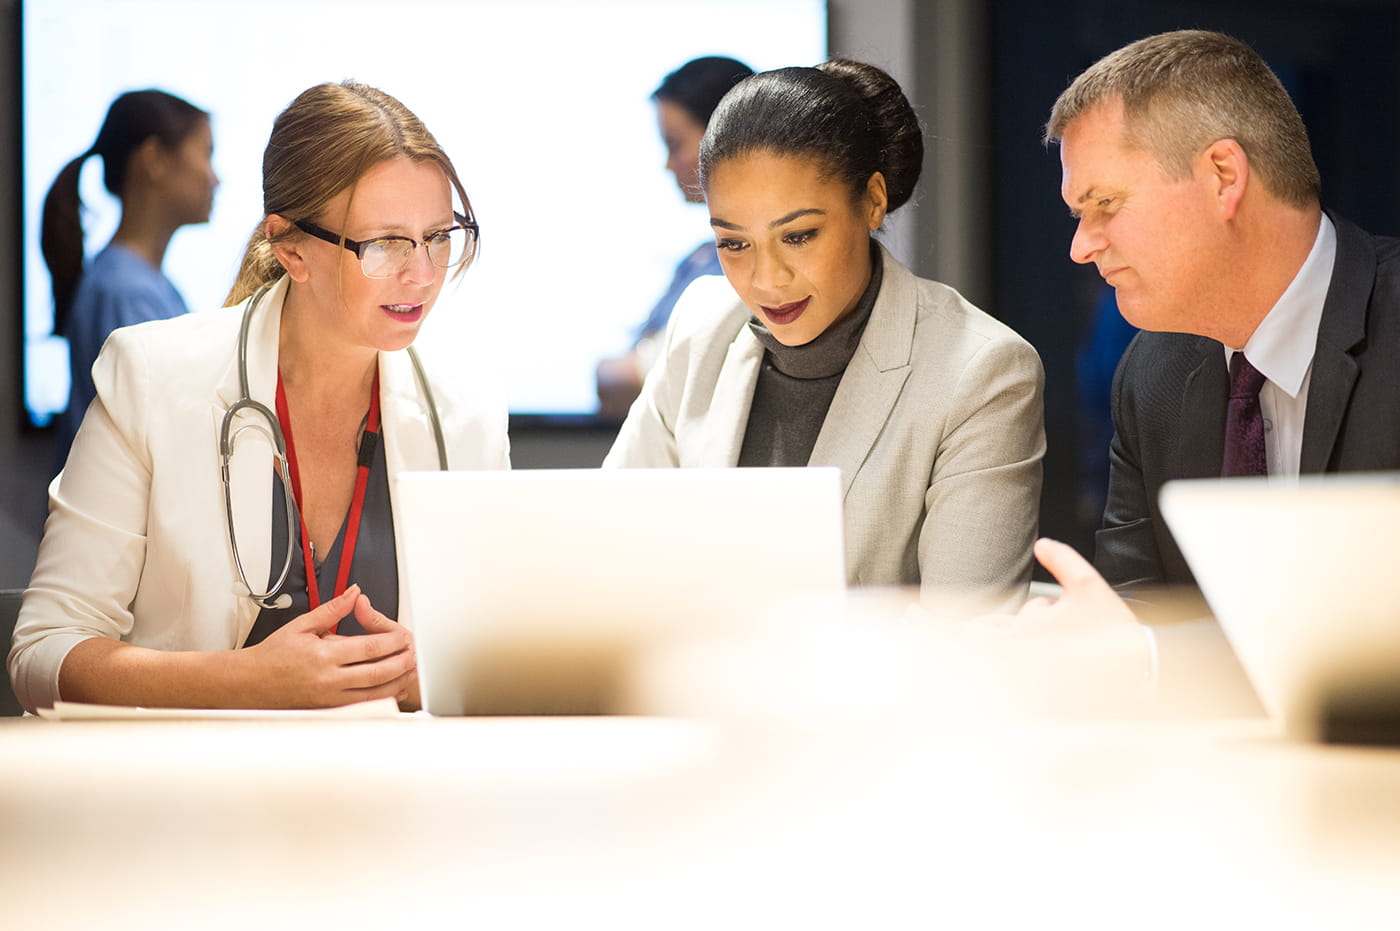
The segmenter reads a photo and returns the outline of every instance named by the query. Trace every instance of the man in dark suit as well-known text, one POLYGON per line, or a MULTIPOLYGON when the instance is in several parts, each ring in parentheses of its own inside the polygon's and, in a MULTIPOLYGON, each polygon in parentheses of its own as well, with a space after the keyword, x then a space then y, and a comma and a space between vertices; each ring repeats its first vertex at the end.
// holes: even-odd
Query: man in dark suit
POLYGON ((1118 50, 1090 67, 1057 99, 1045 135, 1061 147, 1063 198, 1080 222, 1070 249, 1075 262, 1096 264, 1128 321, 1143 330, 1126 350, 1114 381, 1110 483, 1103 524, 1097 535, 1095 566, 1115 588, 1189 584, 1195 582, 1158 509, 1158 491, 1169 480, 1264 470, 1273 475, 1400 468, 1400 241, 1373 237, 1320 207, 1318 177, 1303 124, 1287 93, 1262 59, 1244 43, 1213 32, 1184 31, 1149 37, 1118 50), (1256 469, 1227 464, 1227 409, 1235 370, 1254 373, 1256 469))

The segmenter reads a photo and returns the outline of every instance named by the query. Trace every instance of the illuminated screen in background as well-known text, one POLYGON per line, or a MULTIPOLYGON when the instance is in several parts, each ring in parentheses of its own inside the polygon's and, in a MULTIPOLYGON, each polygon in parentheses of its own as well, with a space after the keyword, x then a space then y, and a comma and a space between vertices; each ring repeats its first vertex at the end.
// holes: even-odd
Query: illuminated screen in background
MULTIPOLYGON (((261 156, 274 118, 297 93, 314 83, 352 78, 390 91, 423 118, 456 163, 482 226, 482 253, 459 285, 448 283, 428 325, 432 340, 488 340, 508 382, 512 412, 578 415, 596 410, 593 371, 597 358, 622 352, 669 281, 678 261, 710 235, 704 207, 685 204, 665 166, 650 94, 666 74, 692 57, 716 54, 734 56, 758 70, 821 61, 825 56, 826 4, 810 0, 361 0, 26 0, 22 7, 25 294, 25 399, 32 420, 41 426, 67 404, 67 344, 53 335, 50 279, 38 248, 41 201, 61 166, 91 145, 111 100, 124 90, 158 86, 212 113, 219 189, 209 225, 183 227, 173 238, 163 267, 194 312, 221 306, 261 210, 261 156)), ((102 187, 100 158, 83 168, 88 256, 105 246, 117 224, 118 204, 102 187)))

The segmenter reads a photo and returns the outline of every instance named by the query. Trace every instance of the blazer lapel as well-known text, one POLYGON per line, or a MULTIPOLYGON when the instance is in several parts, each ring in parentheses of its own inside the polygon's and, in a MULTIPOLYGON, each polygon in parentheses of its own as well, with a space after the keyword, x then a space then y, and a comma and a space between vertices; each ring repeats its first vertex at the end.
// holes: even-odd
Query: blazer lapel
POLYGON ((763 346, 745 324, 729 346, 716 383, 709 410, 704 418, 698 460, 693 464, 703 467, 732 467, 737 465, 764 351, 763 346))
POLYGON ((1181 424, 1194 426, 1190 431, 1184 430, 1178 438, 1178 468, 1169 474, 1184 478, 1218 477, 1222 467, 1224 452, 1225 410, 1229 391, 1228 374, 1224 360, 1224 350, 1219 342, 1202 337, 1197 344, 1199 362, 1186 379, 1181 408, 1181 424))
POLYGON ((381 431, 385 448, 387 470, 390 477, 402 471, 438 469, 438 456, 434 431, 407 350, 379 353, 380 397, 382 414, 381 431))
MULTIPOLYGON (((234 452, 229 468, 229 486, 232 497, 232 514, 227 516, 235 527, 238 549, 237 556, 251 585, 261 592, 267 585, 274 555, 270 551, 274 469, 273 444, 268 435, 272 425, 262 416, 245 406, 230 421, 228 429, 234 452)), ((287 285, 285 277, 265 293, 252 313, 248 337, 247 367, 249 396, 274 412, 281 313, 287 285)), ((225 412, 241 398, 238 356, 236 346, 230 363, 219 382, 217 393, 220 402, 213 408, 215 443, 219 442, 225 412)), ((231 547, 230 563, 238 590, 238 644, 245 640, 260 609, 242 588, 231 547)), ((279 571, 286 553, 277 553, 279 571)))
POLYGON ((1300 462, 1301 473, 1324 472, 1328 467, 1359 371, 1351 352, 1365 337, 1367 305, 1376 274, 1376 254, 1360 229, 1330 214, 1337 234, 1337 253, 1321 320, 1311 369, 1300 462))
POLYGON ((898 263, 882 245, 883 278, 880 291, 860 343, 842 378, 809 459, 810 466, 836 466, 841 470, 843 495, 848 494, 855 477, 885 425, 909 375, 915 322, 919 308, 917 286, 913 274, 898 263))
POLYGON ((835 395, 809 460, 811 466, 837 466, 841 472, 843 497, 848 493, 856 475, 875 443, 896 403, 910 372, 909 365, 880 372, 868 356, 858 351, 851 361, 835 395))

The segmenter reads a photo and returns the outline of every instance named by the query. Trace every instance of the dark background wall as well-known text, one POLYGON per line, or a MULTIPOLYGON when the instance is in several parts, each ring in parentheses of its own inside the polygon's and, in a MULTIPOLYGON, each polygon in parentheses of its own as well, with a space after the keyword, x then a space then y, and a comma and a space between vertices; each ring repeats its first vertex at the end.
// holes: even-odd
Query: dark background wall
MULTIPOLYGON (((1081 451, 1085 420, 1076 401, 1075 356, 1088 330, 1100 286, 1097 275, 1068 261, 1072 224, 1059 197, 1058 152, 1041 144, 1041 128, 1056 95, 1084 67, 1116 47, 1153 32, 1187 27, 1222 29, 1253 43, 1280 74, 1304 113, 1324 182, 1324 202, 1377 233, 1400 233, 1400 0, 1231 0, 1227 3, 989 0, 829 0, 831 52, 874 62, 890 70, 909 93, 928 129, 925 173, 914 203, 896 216, 887 235, 895 253, 921 274, 948 282, 1023 333, 1038 348, 1047 370, 1047 453, 1041 531, 1089 549, 1101 482, 1093 466, 1103 456, 1081 451)), ((14 242, 18 225, 16 0, 0 0, 0 217, 12 217, 0 258, 0 432, 0 587, 23 586, 32 567, 45 506, 44 492, 50 457, 47 436, 21 430, 14 366, 18 365, 18 255, 34 245, 14 242)), ((600 462, 612 435, 607 426, 512 425, 513 458, 518 467, 591 466, 600 462)))

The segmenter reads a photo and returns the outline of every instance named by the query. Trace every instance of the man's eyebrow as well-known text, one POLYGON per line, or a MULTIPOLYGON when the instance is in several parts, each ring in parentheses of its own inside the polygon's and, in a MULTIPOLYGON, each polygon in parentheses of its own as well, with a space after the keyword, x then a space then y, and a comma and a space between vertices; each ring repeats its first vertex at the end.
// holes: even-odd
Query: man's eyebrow
MULTIPOLYGON (((1083 204, 1088 201, 1097 199, 1104 196, 1100 185, 1093 185, 1080 194, 1074 204, 1083 204)), ((1071 205, 1069 209, 1070 216, 1075 219, 1079 219, 1082 215, 1082 210, 1075 206, 1071 205)))

